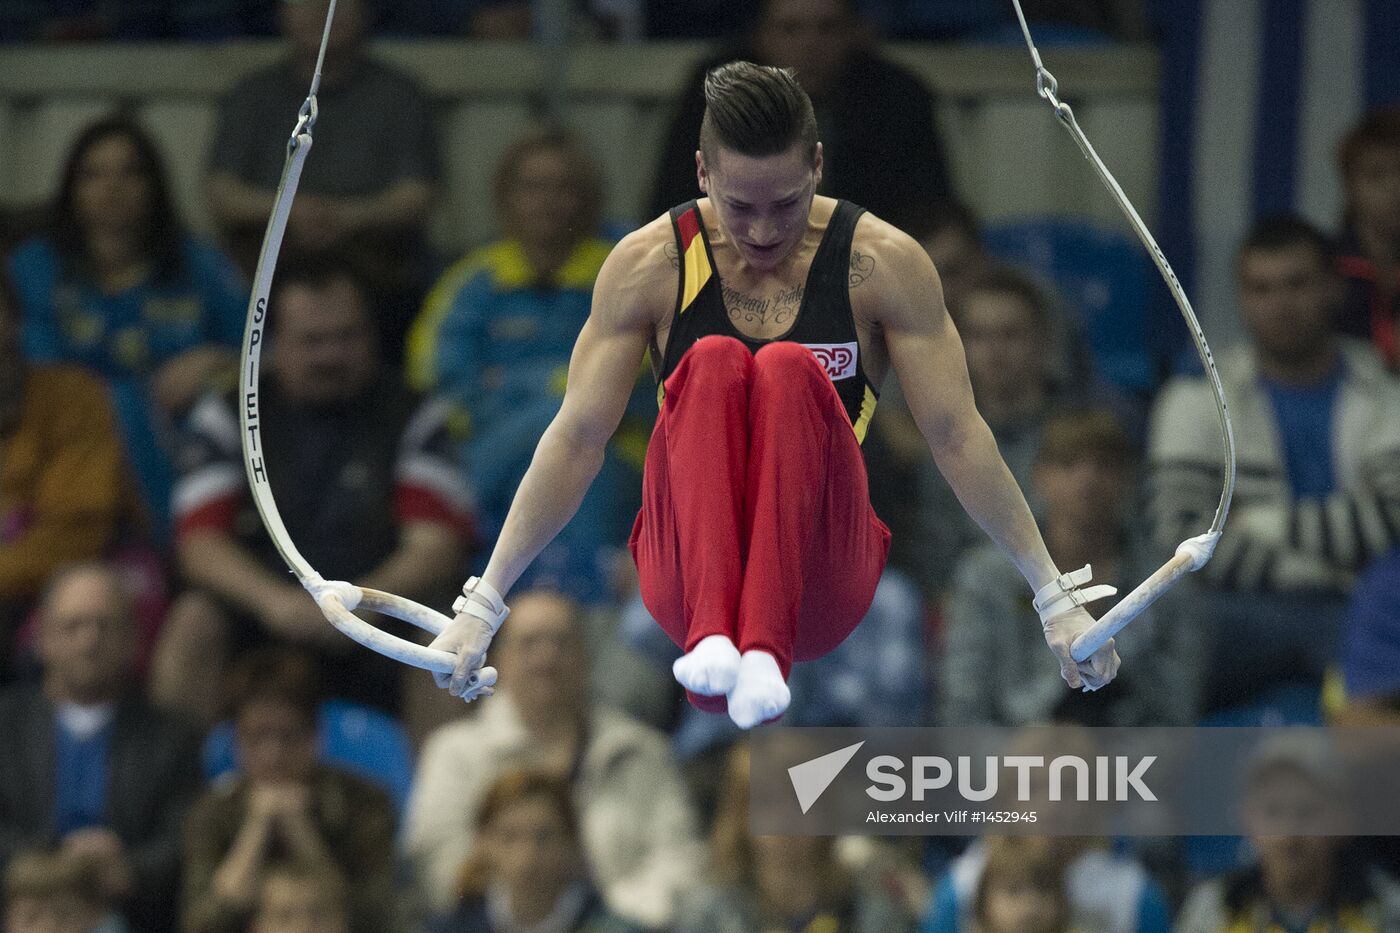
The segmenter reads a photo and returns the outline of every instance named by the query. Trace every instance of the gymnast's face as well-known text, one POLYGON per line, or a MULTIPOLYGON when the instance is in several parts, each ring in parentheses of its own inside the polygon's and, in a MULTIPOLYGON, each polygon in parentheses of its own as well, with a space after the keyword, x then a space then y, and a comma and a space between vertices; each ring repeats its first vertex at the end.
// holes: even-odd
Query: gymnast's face
POLYGON ((806 233, 812 202, 821 179, 823 157, 821 143, 817 144, 815 157, 810 159, 799 141, 783 153, 761 157, 746 156, 720 145, 714 146, 713 159, 707 161, 703 152, 696 153, 699 185, 714 207, 724 239, 728 241, 748 267, 762 271, 773 270, 791 257, 806 233))

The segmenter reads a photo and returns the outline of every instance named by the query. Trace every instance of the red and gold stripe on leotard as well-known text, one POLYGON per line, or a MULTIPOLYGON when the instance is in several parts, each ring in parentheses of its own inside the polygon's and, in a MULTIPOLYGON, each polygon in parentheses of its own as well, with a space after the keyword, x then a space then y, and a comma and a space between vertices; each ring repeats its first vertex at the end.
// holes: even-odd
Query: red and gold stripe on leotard
POLYGON ((692 208, 681 214, 676 223, 681 235, 683 257, 684 283, 679 312, 683 313, 692 303, 710 279, 712 271, 705 246, 704 237, 700 235, 700 227, 701 219, 697 208, 692 208))

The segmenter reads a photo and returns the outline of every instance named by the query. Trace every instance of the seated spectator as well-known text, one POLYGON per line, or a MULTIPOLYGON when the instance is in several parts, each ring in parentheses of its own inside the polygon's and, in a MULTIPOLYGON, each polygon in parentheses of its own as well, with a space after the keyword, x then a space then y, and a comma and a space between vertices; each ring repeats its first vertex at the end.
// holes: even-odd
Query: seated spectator
MULTIPOLYGON (((887 569, 879 582, 869 612, 844 643, 820 660, 794 667, 789 683, 793 700, 782 720, 785 726, 812 727, 923 726, 929 690, 924 658, 922 607, 916 589, 899 571, 887 569)), ((744 733, 727 717, 709 715, 685 703, 674 739, 675 752, 687 763, 741 737, 744 733)), ((665 668, 669 680, 670 666, 682 653, 645 609, 639 595, 634 595, 623 609, 619 625, 621 637, 642 656, 665 668)))
POLYGON ((1055 860, 1054 853, 1036 838, 1004 837, 989 840, 986 864, 978 887, 973 909, 974 933, 1070 933, 1070 906, 1065 884, 1065 866, 1055 860))
POLYGON ((546 928, 554 933, 627 933, 637 928, 613 915, 603 904, 588 875, 570 789, 566 781, 544 772, 514 771, 501 775, 487 790, 476 819, 477 842, 474 853, 463 866, 460 881, 461 900, 454 911, 428 924, 429 933, 511 933, 518 930, 546 928))
MULTIPOLYGON (((559 410, 572 348, 590 312, 593 284, 613 244, 597 236, 602 193, 598 170, 577 139, 565 131, 548 129, 518 139, 498 163, 494 197, 503 238, 469 253, 446 273, 430 294, 409 340, 409 376, 416 388, 441 392, 462 408, 470 427, 466 456, 486 536, 495 538, 542 435, 559 410)), ((639 387, 597 479, 573 520, 534 564, 525 583, 543 582, 590 602, 605 594, 599 549, 625 547, 640 500, 641 464, 656 406, 651 389, 639 387)))
POLYGON ((11 859, 6 869, 3 888, 4 920, 0 927, 8 933, 127 933, 127 926, 111 910, 103 895, 97 867, 93 862, 69 855, 39 851, 22 852, 11 859))
POLYGON ((1383 931, 1400 924, 1400 885, 1349 851, 1347 837, 1326 834, 1336 830, 1343 787, 1336 764, 1328 759, 1315 734, 1282 733, 1261 742, 1254 752, 1246 782, 1243 819, 1257 858, 1254 865, 1202 884, 1188 898, 1177 919, 1174 933, 1233 933, 1237 930, 1255 930, 1270 933, 1300 930, 1383 931))
MULTIPOLYGON (((439 174, 436 139, 429 100, 416 80, 366 54, 367 0, 339 0, 319 89, 316 157, 307 161, 287 225, 285 247, 292 251, 338 250, 351 253, 365 271, 376 296, 377 321, 390 358, 398 358, 403 334, 426 276, 425 228, 439 174)), ((207 192, 211 209, 243 267, 252 272, 284 166, 288 129, 306 95, 317 60, 328 1, 281 0, 279 12, 282 33, 292 46, 290 58, 243 79, 224 100, 210 157, 207 192)))
MULTIPOLYGON (((1067 691, 1057 670, 1043 665, 1044 640, 1034 607, 1025 599, 1023 577, 1001 551, 988 542, 968 552, 958 564, 945 617, 945 641, 940 682, 943 698, 940 720, 951 726, 995 725, 1020 727, 1062 719, 1097 725, 1188 725, 1194 721, 1195 707, 1190 672, 1195 666, 1195 643, 1184 622, 1163 620, 1161 603, 1148 610, 1116 637, 1126 665, 1123 674, 1103 691, 1087 695, 1067 691)), ((1045 424, 1033 474, 1034 489, 1044 504, 1042 528, 1047 546, 1058 566, 1073 570, 1091 564, 1095 580, 1117 586, 1121 598, 1157 567, 1159 562, 1145 560, 1131 533, 1129 520, 1134 488, 1134 452, 1125 431, 1108 411, 1083 409, 1054 416, 1045 424)), ((1105 612, 1115 599, 1096 604, 1105 612)))
POLYGON ((1372 342, 1393 371, 1400 371, 1400 107, 1372 111, 1346 136, 1340 148, 1339 163, 1346 196, 1346 210, 1338 248, 1340 269, 1346 285, 1346 297, 1336 325, 1340 333, 1372 342))
MULTIPOLYGON (((371 296, 350 265, 328 258, 281 268, 271 299, 260 403, 264 463, 286 527, 301 553, 321 574, 431 603, 455 588, 470 527, 469 494, 457 462, 444 404, 420 399, 380 362, 373 333, 371 296)), ((181 455, 182 476, 175 492, 176 557, 187 581, 195 587, 173 606, 153 664, 153 695, 171 707, 200 712, 210 722, 217 709, 215 673, 234 650, 270 641, 313 647, 322 661, 329 693, 397 712, 404 666, 359 647, 335 629, 291 576, 256 516, 242 465, 236 391, 204 398, 191 415, 181 455)))
MULTIPOLYGON (((951 309, 963 343, 977 407, 995 437, 1004 460, 1035 510, 1042 505, 1035 492, 1032 473, 1044 421, 1051 411, 1080 401, 1078 389, 1057 375, 1052 355, 1046 352, 1046 335, 1052 330, 1053 310, 1045 293, 1025 276, 1007 267, 996 266, 981 274, 968 286, 961 309, 951 309)), ((920 479, 924 515, 921 521, 929 553, 925 567, 933 578, 920 581, 926 592, 944 592, 962 554, 985 540, 983 533, 967 515, 930 457, 925 459, 920 479)))
POLYGON ((650 212, 653 217, 699 196, 694 162, 705 103, 702 90, 705 74, 713 67, 737 59, 794 69, 813 102, 820 136, 827 144, 819 194, 851 200, 917 237, 924 233, 919 223, 928 206, 951 196, 951 182, 934 122, 934 97, 918 78, 880 57, 867 46, 868 31, 851 0, 761 0, 755 23, 742 44, 702 63, 688 79, 680 95, 680 107, 669 128, 658 165, 650 212))
MULTIPOLYGON (((1316 684, 1333 653, 1343 599, 1360 568, 1396 544, 1400 523, 1400 386, 1387 375, 1372 347, 1334 337, 1333 326, 1340 292, 1327 239, 1303 221, 1283 217, 1260 222, 1237 253, 1237 276, 1248 345, 1218 358, 1238 445, 1238 476, 1231 515, 1211 561, 1194 578, 1202 588, 1198 612, 1207 613, 1218 650, 1210 651, 1213 667, 1206 674, 1206 709, 1237 705, 1288 678, 1316 684)), ((1158 547, 1168 554, 1183 540, 1208 529, 1221 491, 1221 452, 1212 391, 1204 376, 1171 381, 1157 398, 1150 433, 1150 513, 1158 547)))
POLYGON ((754 837, 749 830, 749 746, 740 744, 729 755, 710 841, 708 886, 692 886, 680 904, 674 928, 677 933, 745 933, 756 930, 774 933, 899 933, 913 929, 912 919, 880 888, 857 876, 837 859, 833 837, 754 837))
POLYGON ((213 787, 192 809, 185 829, 182 910, 185 933, 236 933, 247 928, 270 869, 286 861, 305 864, 324 872, 342 873, 351 886, 350 928, 357 933, 383 933, 393 917, 393 857, 394 809, 385 792, 361 779, 318 762, 316 725, 319 698, 314 664, 298 654, 266 649, 246 655, 229 675, 229 697, 242 773, 213 787))
MULTIPOLYGON (((1070 836, 1038 837, 1018 837, 1015 844, 1036 853, 1035 859, 1063 867, 1071 928, 1102 933, 1167 933, 1170 925, 1166 898, 1160 887, 1136 860, 1112 853, 1104 839, 1070 836)), ((921 928, 922 933, 953 933, 977 931, 973 915, 984 873, 996 848, 1009 840, 979 839, 955 860, 936 886, 931 909, 921 928)))
POLYGON ((443 727, 429 738, 421 754, 403 839, 428 904, 436 911, 453 908, 462 864, 476 844, 482 805, 492 781, 507 771, 524 767, 544 770, 568 781, 579 820, 582 847, 608 908, 631 921, 652 928, 669 922, 675 896, 691 882, 700 860, 694 818, 679 771, 662 735, 624 715, 592 704, 588 690, 588 662, 579 607, 569 599, 540 590, 515 596, 511 618, 498 634, 494 647, 499 676, 496 695, 485 701, 476 716, 443 727))
POLYGON ((1400 725, 1400 548, 1371 564, 1358 580, 1342 625, 1340 659, 1344 706, 1335 712, 1334 723, 1341 725, 1400 725))
POLYGON ((42 666, 42 684, 18 686, 0 698, 0 864, 27 847, 50 845, 95 864, 101 891, 137 931, 167 933, 174 929, 174 902, 178 885, 180 825, 200 783, 198 736, 182 722, 149 707, 133 687, 130 664, 135 634, 129 597, 115 571, 101 564, 82 564, 61 572, 51 581, 40 605, 39 659, 42 666))
POLYGON ((29 365, 21 353, 19 305, 4 270, 0 268, 0 683, 6 678, 13 635, 45 583, 64 564, 95 557, 115 540, 125 489, 124 464, 108 397, 99 381, 75 367, 29 365))
POLYGON ((920 222, 923 232, 920 242, 938 270, 946 307, 960 311, 966 303, 968 295, 975 283, 986 275, 996 264, 984 241, 980 221, 970 208, 958 201, 946 200, 930 205, 926 217, 920 222))
POLYGON ((153 141, 142 128, 123 116, 101 119, 82 132, 69 153, 49 230, 19 246, 10 259, 10 270, 21 299, 24 353, 32 363, 74 363, 91 369, 109 383, 127 456, 134 468, 142 497, 161 538, 166 534, 173 470, 171 455, 173 424, 217 374, 233 371, 244 324, 248 293, 236 270, 219 251, 184 232, 171 197, 167 173, 153 141))

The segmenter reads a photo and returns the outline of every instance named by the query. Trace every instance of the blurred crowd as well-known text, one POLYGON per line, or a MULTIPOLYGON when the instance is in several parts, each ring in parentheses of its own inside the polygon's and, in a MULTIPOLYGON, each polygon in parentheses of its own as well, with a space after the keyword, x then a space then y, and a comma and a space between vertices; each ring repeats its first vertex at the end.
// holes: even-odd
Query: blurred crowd
MULTIPOLYGON (((378 36, 474 38, 490 40, 524 40, 561 31, 574 38, 610 41, 720 38, 748 28, 761 17, 758 5, 718 0, 397 0, 369 12, 366 27, 378 36)), ((280 0, 33 0, 0 1, 0 41, 169 40, 213 41, 277 35, 280 0)), ((910 39, 998 41, 1018 33, 1010 5, 993 0, 843 0, 842 7, 861 18, 861 26, 889 38, 910 39)), ((1074 42, 1137 41, 1148 36, 1152 0, 1026 0, 1027 14, 1061 40, 1074 42)))
MULTIPOLYGON (((249 76, 227 95, 204 181, 219 238, 192 234, 173 203, 164 151, 124 112, 93 121, 73 142, 51 201, 0 226, 0 484, 0 848, 5 930, 124 933, 487 933, 738 933, 1383 931, 1400 923, 1400 853, 1384 840, 1271 834, 1266 807, 1245 814, 1250 836, 1223 840, 753 838, 748 831, 748 750, 736 727, 686 705, 668 670, 678 651, 642 606, 627 550, 656 390, 645 374, 582 510, 510 595, 513 613, 492 649, 498 695, 465 708, 416 672, 353 645, 324 621, 263 531, 243 476, 236 371, 252 265, 282 167, 286 121, 305 93, 325 11, 323 3, 0 2, 0 39, 216 38, 282 31, 287 60, 249 76)), ((1245 342, 1217 354, 1240 451, 1234 511, 1211 564, 1121 634, 1122 675, 1098 694, 1065 690, 1018 571, 965 516, 890 382, 865 445, 876 509, 894 530, 894 550, 866 621, 830 656, 794 670, 788 726, 1400 724, 1400 111, 1378 109, 1335 143, 1344 199, 1329 230, 1292 216, 1259 217, 1232 255, 1245 342)), ((601 172, 578 137, 549 125, 520 137, 495 169, 496 238, 454 258, 434 255, 425 227, 443 181, 429 95, 365 46, 378 25, 367 0, 340 0, 316 134, 271 296, 261 406, 264 463, 291 538, 321 574, 447 607, 465 576, 482 568, 539 436, 560 405, 570 349, 587 315, 597 270, 630 218, 604 217, 601 172)), ((813 97, 830 158, 821 193, 856 200, 917 236, 939 268, 981 412, 1037 513, 1053 559, 1127 590, 1211 520, 1223 479, 1212 393, 1203 375, 1163 341, 1145 344, 1141 369, 1126 371, 1086 321, 1077 284, 978 222, 945 163, 929 89, 861 39, 896 21, 921 38, 1004 29, 1003 4, 765 0, 716 54, 797 67, 813 97)), ((573 3, 599 35, 704 35, 740 3, 573 3)), ((394 14, 396 32, 529 36, 531 3, 419 3, 394 14)), ((678 107, 658 166, 636 173, 659 211, 697 195, 690 167, 699 125, 699 71, 678 107)), ((1324 801, 1335 785, 1314 758, 1300 752, 1255 762, 1250 787, 1324 801)), ((1045 22, 1132 39, 1131 3, 1028 3, 1045 22)))

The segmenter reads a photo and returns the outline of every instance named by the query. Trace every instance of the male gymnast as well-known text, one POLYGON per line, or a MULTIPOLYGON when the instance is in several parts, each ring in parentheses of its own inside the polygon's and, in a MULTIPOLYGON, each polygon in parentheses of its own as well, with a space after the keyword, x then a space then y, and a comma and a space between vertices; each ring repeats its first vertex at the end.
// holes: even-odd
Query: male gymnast
POLYGON ((892 367, 936 462, 970 516, 1010 555, 1033 591, 1046 638, 1069 687, 1095 691, 1113 679, 1120 664, 1112 639, 1084 663, 1071 659, 1070 644, 1094 621, 1083 604, 1114 592, 1109 586, 1087 586, 1089 569, 1062 575, 1051 559, 1028 506, 975 407, 960 339, 945 308, 938 273, 914 239, 851 203, 816 195, 824 162, 811 103, 791 71, 734 61, 710 71, 696 163, 701 199, 681 205, 620 241, 598 274, 590 317, 574 346, 562 408, 542 437, 482 578, 468 580, 452 623, 431 645, 458 655, 453 673, 436 675, 439 685, 468 700, 493 693, 494 671, 483 668, 487 647, 507 612, 502 596, 577 510, 621 418, 641 359, 648 352, 659 383, 660 412, 646 456, 642 505, 630 542, 646 607, 685 653, 672 670, 693 704, 749 728, 781 716, 791 699, 786 683, 793 662, 820 658, 843 642, 869 609, 887 555, 890 533, 870 506, 861 446, 886 372, 892 367))

